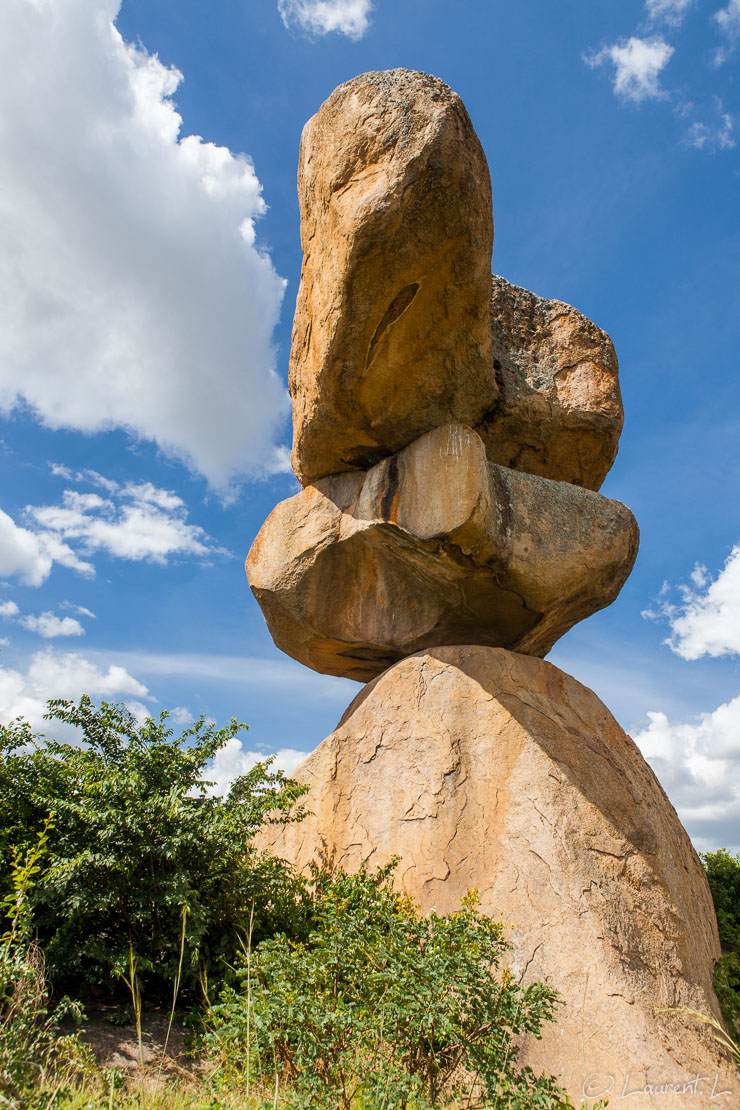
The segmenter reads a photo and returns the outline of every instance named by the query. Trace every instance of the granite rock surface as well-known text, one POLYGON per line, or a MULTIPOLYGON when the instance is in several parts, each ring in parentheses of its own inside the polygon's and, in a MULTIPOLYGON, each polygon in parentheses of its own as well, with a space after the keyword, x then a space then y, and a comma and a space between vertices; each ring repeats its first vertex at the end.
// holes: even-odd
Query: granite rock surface
POLYGON ((379 458, 397 451, 431 428, 454 420, 470 424, 478 423, 497 400, 497 383, 491 372, 490 265, 493 236, 490 177, 485 156, 460 98, 437 78, 401 69, 362 75, 338 87, 305 126, 301 142, 298 179, 303 264, 294 320, 290 372, 294 427, 293 466, 302 485, 347 469, 365 469, 379 458))
POLYGON ((597 493, 488 463, 480 435, 460 424, 441 426, 366 472, 347 472, 321 480, 276 507, 257 536, 247 559, 247 576, 277 647, 319 672, 367 681, 407 654, 432 645, 477 642, 543 656, 572 625, 613 601, 632 568, 638 545, 638 528, 628 508, 597 493))
POLYGON ((485 442, 489 459, 502 465, 598 491, 616 457, 623 421, 617 358, 609 336, 574 308, 559 300, 547 300, 494 275, 491 294, 492 368, 499 387, 498 402, 477 429, 485 442))
POLYGON ((396 664, 359 693, 335 730, 292 775, 310 787, 306 802, 312 814, 298 825, 272 828, 262 835, 261 846, 303 868, 312 860, 354 871, 364 862, 376 867, 400 855, 397 882, 425 912, 451 913, 468 890, 477 887, 483 911, 510 926, 511 970, 525 982, 544 980, 559 989, 566 1003, 556 1024, 545 1027, 542 1041, 524 1040, 520 1060, 560 1076, 575 1105, 592 1107, 598 1096, 609 1095, 610 1105, 683 1110, 689 1105, 733 1110, 740 1105, 740 1077, 701 1024, 660 1010, 683 1006, 719 1016, 711 974, 720 948, 711 896, 701 863, 671 805, 642 755, 593 692, 545 661, 490 647, 456 646, 423 651, 396 664))

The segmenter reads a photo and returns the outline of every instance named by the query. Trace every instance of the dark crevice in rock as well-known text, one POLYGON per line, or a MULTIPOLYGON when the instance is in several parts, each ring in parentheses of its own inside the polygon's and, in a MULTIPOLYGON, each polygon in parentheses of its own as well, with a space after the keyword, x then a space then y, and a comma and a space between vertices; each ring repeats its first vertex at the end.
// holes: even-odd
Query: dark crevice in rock
POLYGON ((370 344, 366 361, 366 368, 370 365, 375 353, 376 346, 380 338, 390 325, 396 321, 410 305, 416 296, 420 287, 418 281, 407 285, 397 293, 390 303, 377 327, 370 344))
POLYGON ((399 477, 399 472, 398 455, 393 455, 389 460, 387 467, 385 488, 383 492, 381 507, 381 516, 383 520, 390 520, 392 512, 393 502, 400 488, 399 477))

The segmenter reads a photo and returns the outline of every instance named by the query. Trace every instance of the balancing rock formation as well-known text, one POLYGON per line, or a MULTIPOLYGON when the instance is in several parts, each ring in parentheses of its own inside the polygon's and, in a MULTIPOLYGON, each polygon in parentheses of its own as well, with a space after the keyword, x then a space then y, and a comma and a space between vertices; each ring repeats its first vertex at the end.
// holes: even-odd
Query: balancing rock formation
POLYGON ((638 538, 634 517, 622 504, 564 482, 555 482, 488 462, 483 439, 467 426, 454 424, 435 429, 365 472, 347 472, 322 479, 276 507, 257 538, 249 557, 249 579, 278 647, 317 671, 367 681, 400 659, 424 647, 477 642, 543 656, 569 627, 615 599, 635 560, 638 538))
POLYGON ((310 786, 308 820, 263 834, 263 846, 302 866, 317 859, 352 868, 401 856, 398 879, 424 910, 451 911, 468 888, 478 887, 484 911, 512 925, 512 968, 526 979, 546 979, 560 990, 567 1005, 558 1023, 521 1046, 522 1061, 560 1076, 576 1106, 591 1106, 603 1094, 631 1106, 740 1106, 740 1083, 703 1027, 654 1011, 682 1005, 719 1016, 711 975, 720 940, 702 865, 649 766, 595 695, 541 658, 572 625, 614 601, 634 564, 638 526, 628 508, 597 493, 616 455, 623 420, 616 355, 608 336, 574 309, 489 276, 493 233, 490 180, 484 154, 460 99, 438 79, 402 69, 359 76, 337 89, 303 129, 299 174, 303 267, 293 331, 290 377, 294 422, 293 466, 304 489, 275 507, 247 556, 247 576, 278 648, 316 670, 367 682, 335 730, 294 774, 310 786))

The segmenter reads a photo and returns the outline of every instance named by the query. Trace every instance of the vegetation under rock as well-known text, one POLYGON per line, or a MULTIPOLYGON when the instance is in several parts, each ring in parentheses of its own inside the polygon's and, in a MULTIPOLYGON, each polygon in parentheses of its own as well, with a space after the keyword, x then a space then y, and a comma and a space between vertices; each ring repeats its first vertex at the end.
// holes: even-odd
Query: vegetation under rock
POLYGON ((705 854, 703 858, 717 915, 720 938, 726 951, 715 967, 714 986, 725 1018, 733 1031, 735 1038, 740 1040, 740 855, 734 856, 723 849, 705 854))
POLYGON ((552 1108, 569 1105, 551 1077, 536 1077, 528 1067, 517 1067, 515 1038, 524 1032, 539 1036, 542 1024, 554 1018, 558 992, 537 982, 523 988, 501 964, 511 947, 504 938, 502 925, 479 913, 474 892, 464 900, 459 911, 446 916, 421 916, 408 899, 390 887, 394 863, 378 870, 330 876, 315 870, 310 886, 314 906, 310 932, 304 941, 292 941, 283 935, 265 941, 239 959, 238 986, 227 986, 209 1016, 207 1042, 224 1083, 246 1093, 257 1083, 282 1095, 280 1104, 303 1110, 360 1107, 370 1110, 441 1107, 456 1105, 522 1108, 552 1108))
MULTIPOLYGON (((463 1106, 531 1110, 571 1106, 553 1080, 518 1065, 516 1039, 522 1033, 539 1036, 544 1023, 556 1019, 558 993, 538 982, 523 988, 506 969, 504 927, 479 912, 474 892, 455 914, 425 917, 392 886, 393 865, 353 876, 315 871, 308 882, 293 874, 286 863, 255 853, 252 836, 265 821, 300 818, 302 788, 260 763, 219 799, 208 789, 207 764, 244 727, 234 721, 223 730, 199 720, 175 739, 165 715, 139 724, 123 706, 103 704, 99 710, 84 696, 78 704, 51 702, 48 717, 78 730, 78 740, 44 740, 21 721, 0 729, 0 885, 8 927, 0 940, 0 1097, 19 1110, 160 1107, 164 1110, 279 1107, 369 1110, 463 1106), (198 1067, 174 1082, 157 1071, 126 1080, 120 1071, 100 1068, 76 1034, 60 1035, 59 1018, 82 1008, 59 995, 65 990, 86 1001, 131 996, 135 1012, 166 1000, 185 1008, 200 1031, 198 1067)), ((717 968, 717 989, 727 1020, 740 1017, 740 858, 721 851, 703 857, 727 950, 717 968)))
POLYGON ((235 781, 225 798, 210 794, 206 766, 220 748, 247 726, 235 722, 220 730, 200 719, 176 738, 167 726, 167 713, 139 724, 125 706, 104 704, 97 710, 85 696, 78 705, 63 701, 50 701, 48 717, 80 729, 79 743, 35 737, 23 721, 0 729, 0 854, 4 895, 9 894, 12 854, 22 856, 46 827, 45 865, 28 894, 36 934, 55 990, 73 992, 83 999, 124 996, 134 957, 138 981, 149 1001, 170 998, 175 977, 181 964, 181 989, 187 997, 199 997, 201 977, 218 977, 233 960, 250 920, 256 941, 279 930, 300 931, 302 906, 301 885, 282 862, 254 852, 251 838, 265 819, 281 819, 305 791, 262 763, 235 781))

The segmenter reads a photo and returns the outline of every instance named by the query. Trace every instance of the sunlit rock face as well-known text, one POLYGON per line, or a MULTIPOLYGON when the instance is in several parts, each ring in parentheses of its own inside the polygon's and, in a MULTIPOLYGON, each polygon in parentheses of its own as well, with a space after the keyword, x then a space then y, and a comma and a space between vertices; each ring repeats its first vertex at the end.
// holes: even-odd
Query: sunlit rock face
POLYGON ((614 461, 623 424, 623 414, 616 353, 608 335, 571 306, 557 300, 546 300, 495 275, 492 280, 490 309, 493 369, 499 388, 498 402, 477 428, 485 443, 489 459, 502 465, 598 491, 614 461))
POLYGON ((477 887, 483 911, 510 926, 512 972, 526 983, 542 979, 557 987, 567 1005, 541 1039, 522 1038, 520 1061, 560 1077, 576 1106, 604 1097, 677 1110, 692 1096, 704 1104, 740 1105, 740 1082, 705 1029, 660 1011, 677 1005, 720 1016, 711 978, 720 943, 704 870, 662 789, 637 748, 593 693, 540 658, 576 622, 613 601, 633 566, 639 539, 631 511, 597 492, 615 457, 623 420, 616 355, 608 336, 573 308, 490 276, 492 229, 488 168, 460 98, 436 79, 402 70, 360 76, 337 89, 306 126, 301 146, 299 181, 304 259, 289 372, 294 418, 293 464, 303 490, 274 508, 246 559, 248 579, 277 647, 317 671, 367 682, 332 733, 293 774, 309 787, 307 820, 262 831, 259 845, 303 868, 314 862, 354 869, 401 857, 396 881, 425 912, 451 913, 469 889, 477 887))
POLYGON ((365 469, 378 458, 398 451, 431 428, 454 420, 475 425, 494 404, 498 392, 492 364, 489 316, 491 250, 493 238, 490 178, 486 159, 460 97, 434 77, 402 69, 361 75, 339 87, 305 126, 301 142, 298 179, 303 264, 294 322, 289 376, 294 420, 293 466, 302 484, 348 469, 365 469))
POLYGON ((482 911, 505 923, 512 971, 526 983, 544 980, 559 989, 566 1004, 539 1039, 522 1037, 519 1061, 559 1076, 577 1107, 608 1093, 611 1104, 641 1107, 740 1106, 740 1075, 700 1023, 660 1011, 682 1006, 720 1017, 712 985, 713 962, 721 954, 712 900, 702 865, 672 807, 642 755, 594 693, 547 662, 500 649, 472 645, 434 648, 402 660, 358 693, 336 729, 292 774, 308 787, 308 817, 299 824, 268 827, 260 845, 304 870, 311 861, 356 871, 363 862, 375 867, 400 856, 395 881, 424 912, 451 913, 468 890, 477 889, 482 911), (643 1092, 648 1084, 661 1089, 657 1098, 643 1092), (703 1077, 692 1096, 690 1084, 703 1077))
POLYGON ((629 509, 596 493, 616 455, 623 418, 616 354, 608 336, 571 306, 533 294, 489 273, 493 234, 490 180, 485 156, 460 98, 435 77, 402 69, 361 75, 337 88, 303 129, 298 181, 304 258, 294 324, 289 376, 294 420, 293 466, 305 490, 277 507, 259 533, 247 560, 248 579, 278 648, 318 671, 367 681, 406 655, 439 644, 478 643, 543 656, 572 625, 613 601, 634 564, 639 534, 629 509))
POLYGON ((429 645, 478 642, 542 656, 576 622, 612 602, 630 571, 637 551, 638 531, 628 508, 593 492, 488 463, 482 437, 460 424, 439 427, 366 472, 348 472, 321 480, 276 507, 255 541, 247 561, 247 576, 278 648, 316 670, 366 681, 402 657, 429 645))
POLYGON ((493 235, 490 181, 486 159, 461 100, 444 83, 427 75, 400 69, 362 75, 337 88, 303 130, 298 175, 303 263, 294 321, 290 376, 294 421, 293 465, 302 485, 345 470, 365 469, 437 426, 456 421, 475 427, 483 436, 491 462, 598 490, 614 459, 623 420, 616 355, 608 336, 571 306, 542 298, 489 273, 493 235))

